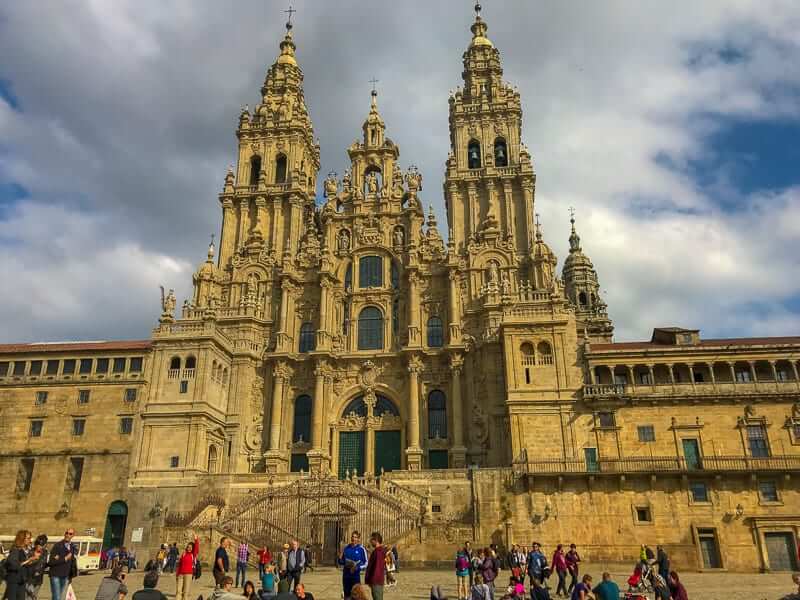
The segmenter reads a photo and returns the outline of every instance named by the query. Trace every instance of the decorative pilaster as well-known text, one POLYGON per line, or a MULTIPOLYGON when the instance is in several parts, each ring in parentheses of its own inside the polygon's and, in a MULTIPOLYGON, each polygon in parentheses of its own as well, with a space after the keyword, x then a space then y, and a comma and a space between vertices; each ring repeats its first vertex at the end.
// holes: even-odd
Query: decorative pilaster
POLYGON ((416 356, 412 356, 409 360, 408 368, 409 376, 408 421, 408 446, 406 450, 407 460, 407 468, 410 470, 420 470, 422 465, 422 450, 420 446, 419 390, 419 385, 418 378, 422 368, 421 360, 416 356))
POLYGON ((265 456, 267 471, 273 473, 285 471, 287 464, 286 454, 281 447, 281 436, 283 407, 284 385, 289 374, 287 365, 281 362, 276 365, 273 370, 273 388, 271 402, 269 449, 265 456))
POLYGON ((419 294, 418 290, 419 276, 416 272, 412 271, 409 275, 409 300, 408 304, 409 306, 408 347, 421 347, 421 340, 419 324, 419 294))
POLYGON ((323 441, 323 418, 325 407, 325 384, 328 365, 325 360, 320 360, 317 365, 314 371, 315 379, 315 390, 312 405, 312 450, 308 451, 309 467, 312 473, 317 472, 327 472, 329 469, 329 459, 323 441))
POLYGON ((459 283, 459 275, 456 269, 454 268, 449 271, 448 277, 449 279, 449 300, 450 308, 449 312, 450 316, 449 328, 450 332, 449 339, 449 343, 453 345, 461 343, 461 316, 458 285, 459 283))
POLYGON ((461 388, 461 376, 464 362, 461 354, 453 354, 450 360, 450 366, 452 374, 452 388, 451 392, 452 404, 453 426, 453 445, 450 451, 450 466, 453 468, 463 468, 466 464, 466 448, 464 444, 463 431, 463 412, 461 388))

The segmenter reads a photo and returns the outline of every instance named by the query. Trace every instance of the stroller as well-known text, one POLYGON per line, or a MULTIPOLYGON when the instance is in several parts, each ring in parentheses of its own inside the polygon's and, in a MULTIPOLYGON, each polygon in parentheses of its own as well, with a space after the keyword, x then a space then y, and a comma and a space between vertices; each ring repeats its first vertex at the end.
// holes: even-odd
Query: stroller
POLYGON ((640 561, 635 566, 633 574, 628 579, 628 593, 625 598, 635 599, 637 594, 642 595, 653 591, 652 581, 652 575, 653 571, 651 566, 645 562, 640 561))

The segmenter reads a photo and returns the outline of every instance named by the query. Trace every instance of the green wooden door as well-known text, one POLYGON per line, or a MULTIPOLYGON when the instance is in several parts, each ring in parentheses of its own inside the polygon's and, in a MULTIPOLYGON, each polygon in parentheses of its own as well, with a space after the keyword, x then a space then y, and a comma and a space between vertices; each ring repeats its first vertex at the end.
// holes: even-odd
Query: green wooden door
POLYGON ((599 471, 599 465, 597 449, 595 448, 585 448, 584 451, 585 458, 586 468, 588 472, 595 472, 599 471))
POLYGON ((119 547, 124 545, 125 532, 127 517, 127 506, 125 502, 121 501, 113 501, 109 507, 103 535, 103 547, 107 549, 113 547, 119 547))
POLYGON ((448 462, 448 450, 429 450, 428 456, 429 468, 432 469, 447 469, 449 465, 448 462))
POLYGON ((375 474, 380 476, 382 469, 386 472, 401 469, 401 433, 398 429, 391 431, 375 431, 375 474))
POLYGON ((364 431, 341 431, 339 439, 339 478, 344 479, 349 469, 351 474, 355 471, 357 476, 363 475, 364 471, 364 431))
POLYGON ((683 439, 682 442, 684 456, 686 463, 687 469, 693 470, 701 468, 701 464, 699 446, 697 439, 683 439))

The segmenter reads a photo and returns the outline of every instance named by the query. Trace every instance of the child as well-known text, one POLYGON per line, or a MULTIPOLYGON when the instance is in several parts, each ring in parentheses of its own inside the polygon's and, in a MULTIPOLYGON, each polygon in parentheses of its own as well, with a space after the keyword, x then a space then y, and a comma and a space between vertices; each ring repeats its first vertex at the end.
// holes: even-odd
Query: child
POLYGON ((392 552, 387 552, 385 556, 386 572, 386 586, 391 587, 396 586, 397 582, 395 574, 396 570, 396 564, 395 566, 394 556, 392 552))
POLYGON ((263 575, 261 578, 261 587, 262 585, 261 596, 262 600, 266 600, 275 596, 275 585, 277 577, 275 570, 275 565, 270 563, 265 566, 263 575))

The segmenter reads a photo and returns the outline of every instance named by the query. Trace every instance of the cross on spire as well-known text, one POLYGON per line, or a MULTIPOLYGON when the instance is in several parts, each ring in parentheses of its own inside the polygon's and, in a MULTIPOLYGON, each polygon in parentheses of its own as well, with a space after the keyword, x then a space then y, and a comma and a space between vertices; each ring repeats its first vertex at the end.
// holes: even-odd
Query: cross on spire
POLYGON ((372 84, 372 92, 376 92, 376 84, 379 83, 379 80, 375 79, 374 75, 373 78, 368 82, 372 84))
POLYGON ((296 10, 292 8, 291 4, 290 4, 287 10, 284 11, 284 13, 288 14, 288 19, 286 25, 287 30, 290 30, 292 27, 292 17, 295 12, 297 12, 296 10))

